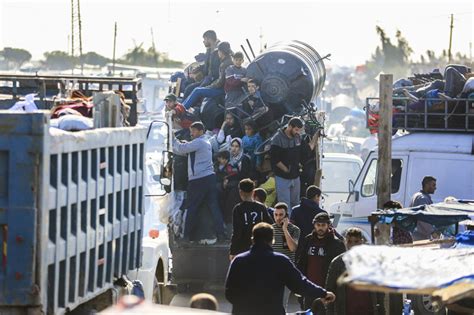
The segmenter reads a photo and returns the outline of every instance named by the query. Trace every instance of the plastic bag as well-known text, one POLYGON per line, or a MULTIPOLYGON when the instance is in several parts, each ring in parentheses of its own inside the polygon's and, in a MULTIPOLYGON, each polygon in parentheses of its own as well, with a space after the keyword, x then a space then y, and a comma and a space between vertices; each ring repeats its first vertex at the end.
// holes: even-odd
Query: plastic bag
POLYGON ((9 110, 12 111, 16 111, 33 112, 37 110, 38 110, 38 108, 34 102, 34 97, 37 95, 33 93, 34 94, 29 94, 25 96, 25 100, 16 102, 9 110))

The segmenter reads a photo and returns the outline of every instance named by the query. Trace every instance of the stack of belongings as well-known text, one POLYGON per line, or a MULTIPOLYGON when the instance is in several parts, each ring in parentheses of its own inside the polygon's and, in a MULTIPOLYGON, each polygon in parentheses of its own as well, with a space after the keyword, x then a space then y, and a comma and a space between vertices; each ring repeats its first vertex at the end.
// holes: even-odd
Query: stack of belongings
MULTIPOLYGON (((419 128, 443 128, 464 130, 469 129, 474 129, 474 74, 469 66, 450 64, 445 68, 444 75, 438 69, 426 74, 416 74, 412 77, 399 79, 393 85, 393 127, 402 129, 419 128), (471 115, 467 121, 465 115, 471 115)), ((378 107, 376 103, 369 108, 369 127, 376 128, 378 124, 378 107)))
MULTIPOLYGON (((94 103, 93 105, 92 97, 88 97, 78 90, 74 90, 68 98, 63 99, 63 98, 55 100, 55 104, 51 110, 51 115, 50 126, 56 128, 68 131, 76 131, 92 129, 94 128, 93 117, 94 103)), ((125 97, 123 93, 119 91, 114 91, 115 94, 119 95, 121 104, 120 108, 122 119, 122 126, 130 126, 128 119, 130 111, 130 106, 126 104, 125 97)))

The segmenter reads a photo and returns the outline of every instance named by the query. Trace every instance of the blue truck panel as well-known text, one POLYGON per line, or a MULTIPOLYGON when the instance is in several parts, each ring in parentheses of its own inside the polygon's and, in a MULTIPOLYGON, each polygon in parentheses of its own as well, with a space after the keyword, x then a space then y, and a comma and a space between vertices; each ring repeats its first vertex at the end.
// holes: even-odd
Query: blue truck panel
POLYGON ((95 297, 111 287, 114 279, 140 266, 143 211, 143 167, 146 130, 140 127, 124 128, 105 128, 73 133, 48 128, 49 112, 25 113, 15 113, 0 111, 0 248, 0 308, 40 308, 45 314, 61 314, 95 297))

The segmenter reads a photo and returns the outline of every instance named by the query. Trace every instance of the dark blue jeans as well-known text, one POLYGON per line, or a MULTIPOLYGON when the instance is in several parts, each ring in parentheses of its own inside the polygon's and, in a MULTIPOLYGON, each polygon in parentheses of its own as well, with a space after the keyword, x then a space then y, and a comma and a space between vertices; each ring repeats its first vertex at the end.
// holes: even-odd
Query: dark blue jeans
POLYGON ((218 88, 196 87, 193 91, 189 96, 189 97, 184 100, 182 104, 187 109, 188 109, 196 104, 199 100, 200 99, 206 97, 214 97, 218 96, 223 95, 225 94, 224 89, 220 88, 219 88, 218 88))
POLYGON ((187 205, 188 203, 184 234, 184 239, 190 239, 195 233, 198 211, 205 204, 207 204, 211 210, 214 227, 217 237, 224 237, 224 227, 222 215, 218 202, 218 199, 216 185, 216 175, 214 174, 208 176, 189 181, 187 191, 187 205))

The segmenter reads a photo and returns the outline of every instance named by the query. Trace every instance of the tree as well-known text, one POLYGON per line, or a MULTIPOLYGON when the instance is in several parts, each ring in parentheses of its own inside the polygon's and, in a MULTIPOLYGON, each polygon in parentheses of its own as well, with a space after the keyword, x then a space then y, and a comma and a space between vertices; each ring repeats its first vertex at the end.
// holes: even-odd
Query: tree
POLYGON ((74 68, 79 62, 78 58, 71 56, 66 52, 62 51, 53 51, 49 52, 45 52, 44 55, 45 59, 43 63, 48 69, 53 70, 65 70, 74 68))
POLYGON ((82 57, 83 62, 86 64, 98 66, 104 66, 111 60, 95 52, 89 52, 85 54, 82 57))
POLYGON ((157 67, 181 67, 182 63, 178 61, 170 60, 166 54, 159 52, 152 46, 146 50, 143 47, 143 42, 139 45, 134 44, 134 48, 130 49, 122 58, 120 62, 127 64, 140 66, 157 67))
POLYGON ((0 55, 4 58, 8 65, 12 65, 14 69, 15 68, 20 68, 24 63, 29 61, 32 57, 32 55, 26 50, 18 48, 5 47, 1 52, 0 50, 0 55))
POLYGON ((385 30, 381 26, 376 26, 376 31, 380 39, 380 44, 376 49, 370 60, 366 62, 367 67, 373 77, 382 71, 386 73, 393 73, 395 78, 404 76, 409 68, 410 59, 409 58, 413 51, 408 42, 402 35, 401 31, 397 30, 395 37, 396 41, 395 45, 390 38, 386 34, 385 30))

